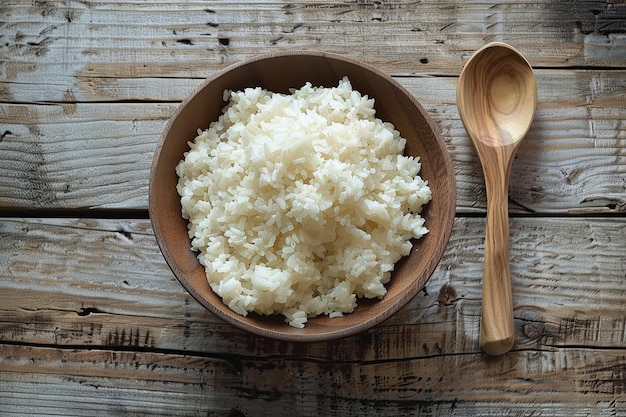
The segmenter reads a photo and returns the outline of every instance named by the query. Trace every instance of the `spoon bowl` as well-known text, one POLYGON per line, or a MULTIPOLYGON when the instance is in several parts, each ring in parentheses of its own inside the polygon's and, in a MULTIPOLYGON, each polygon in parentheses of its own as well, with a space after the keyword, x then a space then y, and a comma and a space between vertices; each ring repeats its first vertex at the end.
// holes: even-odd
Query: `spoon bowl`
POLYGON ((466 64, 460 76, 457 91, 457 102, 464 125, 474 143, 490 146, 505 146, 519 144, 528 131, 532 123, 535 111, 537 94, 535 77, 530 65, 519 52, 507 44, 497 42, 486 45, 475 53, 466 64))
POLYGON ((477 151, 484 173, 487 196, 487 223, 486 227, 480 343, 482 350, 487 354, 500 355, 510 351, 514 341, 513 311, 509 261, 509 236, 508 191, 510 174, 513 158, 521 141, 531 126, 536 108, 537 94, 536 80, 532 68, 528 62, 516 49, 505 43, 495 42, 486 45, 477 51, 466 64, 461 73, 457 87, 457 104, 462 121, 477 151))

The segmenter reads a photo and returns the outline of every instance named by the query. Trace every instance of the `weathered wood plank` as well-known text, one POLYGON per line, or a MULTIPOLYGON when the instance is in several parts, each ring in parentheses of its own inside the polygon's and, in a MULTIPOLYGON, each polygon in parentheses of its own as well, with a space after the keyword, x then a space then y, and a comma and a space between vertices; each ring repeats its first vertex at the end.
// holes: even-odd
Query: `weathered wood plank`
POLYGON ((298 344, 268 340, 239 331, 204 310, 184 291, 162 260, 147 220, 0 218, 0 414, 4 416, 59 415, 146 416, 337 415, 520 416, 626 416, 626 217, 565 217, 571 214, 626 213, 626 3, 619 1, 536 2, 374 1, 207 2, 203 1, 150 2, 59 0, 2 0, 0 12, 0 209, 35 216, 48 209, 146 209, 149 166, 159 134, 178 103, 203 79, 228 64, 265 52, 302 49, 336 52, 364 60, 393 75, 425 105, 442 132, 454 160, 458 183, 457 218, 449 247, 423 292, 387 321, 363 334, 328 343, 298 344), (487 41, 507 41, 523 51, 537 71, 540 95, 536 121, 519 151, 511 181, 511 208, 514 213, 535 214, 511 218, 511 250, 516 344, 513 351, 501 358, 486 358, 478 349, 484 219, 464 214, 484 212, 484 189, 479 164, 455 107, 456 76, 471 53, 487 41))
MULTIPOLYGON (((137 89, 154 89, 149 94, 153 100, 163 90, 168 103, 93 103, 71 102, 60 104, 0 104, 0 151, 4 157, 0 161, 0 208, 146 208, 149 171, 154 148, 169 116, 193 86, 176 92, 166 85, 140 83, 137 89)), ((626 182, 614 180, 626 178, 626 108, 622 105, 626 92, 626 78, 623 71, 538 71, 539 103, 535 123, 521 146, 513 168, 511 184, 512 211, 525 213, 626 212, 626 182)), ((485 201, 482 173, 476 155, 459 118, 455 102, 456 79, 443 77, 411 77, 398 79, 425 105, 447 142, 457 171, 458 212, 484 211, 485 201)), ((102 99, 109 93, 99 93, 102 99)))
POLYGON ((146 208, 149 173, 155 147, 165 123, 175 106, 155 103, 150 105, 132 104, 105 105, 101 104, 87 105, 74 104, 33 106, 27 105, 2 105, 0 131, 4 132, 0 145, 2 157, 0 164, 0 206, 6 208, 146 208))
POLYGON ((174 3, 74 2, 48 1, 29 4, 13 0, 3 2, 0 12, 5 21, 0 22, 0 99, 7 102, 42 101, 94 101, 123 99, 128 96, 138 99, 149 97, 160 101, 163 95, 174 94, 226 65, 263 53, 281 50, 307 49, 345 54, 371 63, 393 75, 458 75, 463 64, 472 52, 487 42, 497 40, 511 43, 522 51, 535 67, 566 68, 586 66, 624 68, 626 64, 626 4, 599 1, 498 4, 478 2, 339 2, 335 3, 306 1, 285 3, 250 2, 174 3), (155 92, 154 87, 137 90, 135 78, 145 79, 144 84, 166 84, 155 92))
MULTIPOLYGON (((444 352, 477 353, 480 309, 484 218, 461 218, 456 221, 452 238, 442 261, 422 292, 403 309, 383 324, 365 334, 329 343, 296 345, 253 337, 222 322, 199 306, 180 286, 162 259, 147 221, 49 219, 45 220, 3 220, 0 227, 0 264, 7 266, 0 274, 0 340, 23 344, 58 346, 101 346, 134 350, 160 350, 269 355, 288 354, 347 360, 397 360, 407 356, 422 357, 444 352)), ((626 311, 623 302, 626 296, 626 219, 588 219, 584 221, 553 218, 539 219, 513 218, 511 228, 511 271, 513 282, 517 350, 538 350, 574 346, 626 348, 626 311)))
POLYGON ((3 2, 0 15, 5 16, 2 53, 13 57, 3 70, 12 81, 23 83, 42 75, 67 74, 70 69, 80 77, 123 77, 136 76, 205 77, 218 67, 263 52, 281 49, 316 49, 362 57, 397 75, 421 73, 457 74, 464 59, 485 42, 497 40, 512 43, 530 57, 532 65, 544 67, 597 66, 623 67, 626 63, 625 21, 626 7, 622 2, 584 1, 572 3, 552 2, 541 3, 529 2, 503 3, 443 1, 341 2, 297 1, 286 3, 258 2, 174 2, 164 3, 90 2, 52 0, 30 4, 14 0, 3 2))
POLYGON ((479 409, 482 415, 504 416, 517 415, 545 415, 566 417, 596 415, 624 416, 626 349, 610 352, 576 348, 551 351, 517 351, 498 359, 486 359, 479 355, 436 355, 421 358, 409 357, 399 361, 379 362, 318 361, 306 358, 261 358, 250 356, 201 357, 163 353, 119 352, 104 350, 79 350, 1 345, 0 355, 3 415, 122 415, 126 416, 161 415, 175 416, 202 415, 314 416, 325 415, 383 415, 475 416, 479 409))
MULTIPOLYGON (((345 24, 347 19, 371 23, 364 15, 375 13, 391 14, 383 23, 390 30, 422 15, 406 13, 413 5, 402 2, 390 4, 330 4, 291 3, 288 8, 269 4, 217 3, 208 12, 196 4, 151 5, 92 3, 58 4, 50 0, 26 8, 22 2, 3 2, 3 13, 11 19, 0 24, 7 42, 0 49, 0 53, 10 59, 0 60, 0 67, 7 77, 1 82, 0 97, 8 103, 0 106, 0 150, 10 157, 1 161, 0 206, 8 208, 145 208, 150 154, 169 113, 173 108, 202 78, 228 62, 223 61, 208 67, 206 52, 191 42, 174 42, 203 65, 200 75, 186 65, 183 73, 174 75, 159 65, 174 65, 168 59, 180 62, 184 56, 153 45, 159 31, 187 33, 193 25, 218 29, 223 21, 246 30, 276 30, 266 19, 287 22, 300 19, 345 24), (142 57, 153 55, 155 50, 171 54, 169 59, 158 58, 158 63, 141 64, 142 57), (98 103, 137 100, 167 103, 105 106, 98 103), (100 71, 76 69, 92 59, 108 66, 100 71), (63 105, 26 105, 9 103, 58 101, 63 105), (83 53, 81 41, 97 47, 97 52, 83 53), (67 168, 74 159, 84 162, 80 167, 67 168), (135 54, 142 44, 149 50, 135 54), (99 102, 86 108, 82 102, 99 102), (211 24, 199 23, 211 17, 211 24), (187 31, 175 25, 186 24, 187 31)), ((608 179, 624 176, 624 120, 623 97, 626 92, 624 71, 539 71, 540 105, 537 123, 520 151, 520 159, 514 166, 512 188, 513 210, 523 212, 624 211, 625 184, 608 179)), ((400 81, 424 102, 447 138, 459 173, 459 212, 483 210, 484 195, 479 167, 457 115, 454 103, 455 78, 400 77, 400 81)), ((513 6, 457 5, 452 2, 446 8, 434 2, 422 5, 430 18, 419 36, 430 36, 437 27, 436 19, 450 19, 450 10, 460 11, 455 18, 478 19, 486 13, 495 18, 524 22, 525 15, 546 19, 554 12, 561 20, 553 25, 572 24, 582 33, 611 36, 620 43, 622 4, 579 3, 576 10, 558 5, 513 6)), ((360 57, 394 73, 399 66, 395 60, 390 66, 364 55, 360 57)), ((446 27, 443 32, 449 37, 466 26, 457 22, 446 27)), ((220 57, 232 56, 231 63, 248 55, 229 55, 229 48, 220 48, 220 57)), ((439 52, 460 56, 445 43, 437 43, 439 52)), ((546 48, 528 50, 529 58, 542 56, 546 48)), ((446 63, 443 67, 460 69, 462 63, 446 63)), ((377 25, 366 24, 358 30, 362 33, 377 25)), ((613 44, 610 49, 620 57, 621 49, 613 44)), ((247 31, 243 36, 258 39, 247 31)), ((389 48, 368 48, 370 52, 389 48)))

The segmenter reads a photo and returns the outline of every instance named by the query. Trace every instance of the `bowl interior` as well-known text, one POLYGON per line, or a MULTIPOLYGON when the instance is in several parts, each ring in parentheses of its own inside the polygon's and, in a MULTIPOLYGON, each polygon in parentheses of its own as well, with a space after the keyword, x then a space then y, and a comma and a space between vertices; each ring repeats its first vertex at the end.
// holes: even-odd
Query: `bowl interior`
POLYGON ((445 144, 429 116, 413 96, 387 75, 371 67, 345 57, 329 54, 307 53, 285 53, 265 56, 229 67, 203 82, 190 97, 183 102, 166 127, 156 151, 150 178, 149 197, 150 215, 157 241, 168 264, 181 283, 198 302, 223 319, 241 328, 263 336, 292 341, 321 341, 355 334, 379 323, 401 308, 420 291, 440 260, 449 238, 455 213, 456 192, 453 166, 445 144), (328 87, 336 86, 342 76, 348 76, 354 88, 374 98, 377 117, 393 123, 407 141, 405 154, 421 156, 422 165, 421 176, 428 181, 434 196, 423 212, 430 233, 414 242, 411 254, 397 263, 391 280, 387 285, 388 293, 380 300, 359 300, 359 305, 353 313, 331 319, 325 316, 309 319, 304 329, 297 329, 290 326, 279 316, 266 317, 253 314, 243 317, 230 310, 210 288, 203 268, 192 251, 187 232, 187 221, 182 218, 180 201, 176 189, 177 177, 174 169, 188 149, 187 142, 195 138, 198 129, 206 129, 212 121, 217 120, 225 104, 222 97, 225 89, 235 90, 259 86, 272 91, 287 93, 290 88, 299 88, 307 82, 328 87))

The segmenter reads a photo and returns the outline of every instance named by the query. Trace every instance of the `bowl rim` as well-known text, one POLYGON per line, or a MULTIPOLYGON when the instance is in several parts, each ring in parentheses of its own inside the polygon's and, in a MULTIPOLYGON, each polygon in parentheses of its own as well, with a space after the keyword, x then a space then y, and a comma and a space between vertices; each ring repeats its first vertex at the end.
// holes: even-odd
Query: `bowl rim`
POLYGON ((456 181, 451 157, 441 134, 431 117, 414 95, 390 75, 370 64, 345 55, 328 52, 301 50, 289 50, 264 53, 227 65, 203 80, 183 99, 169 118, 161 133, 152 159, 149 182, 149 216, 158 245, 167 264, 179 282, 193 298, 205 308, 224 321, 250 333, 268 338, 292 342, 315 342, 328 341, 355 335, 373 327, 386 320, 408 304, 416 296, 433 274, 442 257, 449 242, 455 217, 456 181), (176 264, 163 238, 160 222, 155 214, 157 198, 155 194, 154 179, 161 153, 166 139, 174 123, 190 101, 215 80, 240 67, 266 60, 290 56, 309 56, 341 61, 361 68, 383 78, 404 94, 419 111, 432 131, 447 168, 446 175, 450 185, 448 192, 452 205, 450 214, 444 223, 444 227, 430 262, 424 274, 424 282, 419 285, 410 285, 409 290, 388 308, 369 318, 349 326, 320 333, 305 333, 283 332, 257 327, 239 318, 231 316, 208 300, 197 291, 186 278, 184 273, 176 264))

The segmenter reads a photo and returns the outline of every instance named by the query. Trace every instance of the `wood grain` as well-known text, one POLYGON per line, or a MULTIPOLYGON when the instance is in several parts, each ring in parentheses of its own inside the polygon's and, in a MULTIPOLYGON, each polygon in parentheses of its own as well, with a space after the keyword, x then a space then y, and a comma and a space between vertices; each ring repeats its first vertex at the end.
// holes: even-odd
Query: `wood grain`
POLYGON ((139 7, 134 3, 41 1, 27 7, 23 2, 11 0, 2 3, 0 55, 0 151, 11 155, 0 163, 0 207, 20 209, 33 208, 147 208, 147 167, 155 142, 174 107, 203 79, 226 65, 265 52, 290 49, 312 49, 340 53, 366 61, 397 77, 429 109, 447 140, 458 168, 459 212, 484 211, 484 189, 477 171, 478 164, 454 108, 456 75, 473 51, 488 41, 501 40, 516 46, 538 70, 540 105, 536 121, 514 167, 511 194, 515 211, 536 213, 599 212, 625 212, 626 185, 609 180, 625 175, 623 146, 625 111, 622 104, 626 92, 624 32, 626 28, 626 4, 595 1, 580 2, 574 6, 563 3, 469 4, 452 1, 415 4, 403 1, 390 2, 324 3, 303 1, 280 4, 261 2, 250 4, 237 2, 145 4, 139 7), (82 160, 82 167, 68 169, 65 161, 82 160), (68 147, 58 142, 58 138, 77 138, 68 147), (94 167, 93 176, 83 167, 94 167), (532 35, 521 28, 532 28, 532 35))
MULTIPOLYGON (((90 103, 74 102, 68 112, 66 104, 2 104, 0 115, 0 153, 9 156, 0 161, 0 207, 24 210, 28 208, 131 208, 146 209, 149 168, 155 146, 168 118, 177 106, 177 102, 115 103, 90 103)), ((621 71, 549 72, 538 70, 539 103, 534 124, 521 146, 513 163, 510 193, 512 211, 524 213, 622 213, 626 211, 626 183, 612 180, 626 177, 626 152, 621 144, 626 138, 626 110, 620 103, 626 92, 626 79, 621 71)), ((457 174, 457 212, 484 212, 486 202, 484 184, 477 156, 460 120, 455 103, 456 79, 416 77, 398 79, 424 106, 434 120, 447 143, 457 174)), ((167 99, 179 100, 190 90, 183 90, 181 94, 167 99)))
MULTIPOLYGON (((2 219, 0 233, 0 263, 7 266, 1 275, 0 312, 3 322, 0 339, 30 344, 61 346, 79 345, 143 349, 273 355, 284 349, 297 349, 302 354, 329 358, 338 355, 346 360, 381 359, 387 355, 402 355, 417 349, 427 356, 438 349, 478 354, 478 326, 480 313, 484 218, 458 218, 455 224, 451 240, 442 261, 422 292, 403 309, 363 338, 347 338, 334 345, 322 344, 296 345, 252 337, 225 324, 198 305, 183 289, 162 260, 147 220, 2 219), (383 349, 382 342, 399 344, 401 348, 383 349), (342 346, 339 350, 327 350, 327 346, 342 346), (72 254, 72 261, 68 263, 67 252, 72 254)), ((511 226, 511 269, 516 336, 518 340, 513 349, 547 349, 585 345, 608 348, 623 348, 626 338, 623 300, 626 295, 625 265, 626 261, 626 222, 622 219, 588 219, 584 222, 554 218, 537 219, 513 218, 511 226)))
POLYGON ((553 416, 626 416, 626 287, 626 106, 626 4, 621 1, 587 0, 568 2, 355 1, 151 2, 60 0, 2 0, 0 6, 0 416, 200 416, 286 415, 553 416), (457 216, 448 250, 425 288, 403 309, 369 332, 330 343, 296 344, 249 336, 211 315, 185 293, 163 261, 146 217, 149 167, 159 135, 178 103, 204 79, 224 66, 266 52, 298 49, 336 52, 367 62, 390 74, 422 102, 437 124, 452 155, 457 179, 457 216), (536 118, 513 163, 509 194, 515 346, 506 356, 488 359, 478 345, 486 200, 480 163, 457 114, 455 90, 461 67, 475 50, 489 41, 504 41, 520 49, 536 70, 539 94, 536 118))
POLYGON ((6 39, 1 51, 13 57, 4 70, 12 81, 21 83, 36 80, 38 74, 53 75, 64 84, 88 82, 90 78, 129 77, 152 77, 203 78, 219 67, 268 50, 285 49, 323 50, 363 58, 396 75, 431 74, 457 75, 464 59, 486 42, 503 41, 516 46, 524 54, 531 57, 533 67, 569 67, 592 66, 623 67, 626 63, 623 40, 626 6, 620 2, 588 1, 573 4, 520 2, 512 4, 467 3, 452 1, 414 3, 409 1, 375 2, 337 2, 297 1, 285 3, 259 2, 236 2, 145 4, 140 7, 133 3, 105 1, 96 3, 80 2, 69 4, 59 0, 39 2, 29 8, 17 0, 3 1, 1 15, 11 17, 4 28, 6 39), (68 70, 77 71, 76 78, 68 77, 68 70))
POLYGON ((218 320, 191 300, 162 261, 147 220, 2 219, 0 230, 0 263, 8 266, 0 276, 0 338, 5 344, 0 351, 0 381, 7 386, 2 402, 17 414, 27 408, 31 415, 46 414, 57 408, 71 414, 141 415, 147 402, 168 415, 186 415, 199 408, 218 414, 237 413, 275 416, 286 410, 301 415, 337 412, 365 414, 374 410, 389 415, 413 409, 444 416, 455 410, 466 416, 478 409, 495 413, 506 403, 519 412, 535 410, 539 401, 559 416, 574 416, 623 410, 626 404, 617 398, 625 392, 626 326, 623 303, 626 292, 626 222, 622 219, 537 219, 513 218, 511 247, 516 343, 511 353, 499 359, 482 356, 478 343, 480 307, 480 271, 484 218, 458 218, 446 255, 425 288, 405 309, 367 333, 333 342, 305 344, 282 342, 252 336, 218 320), (95 405, 90 399, 97 394, 103 402, 95 405), (262 412, 252 411, 262 402, 262 412), (74 254, 69 264, 66 253, 74 254))
POLYGON ((0 147, 3 157, 0 163, 0 206, 6 208, 147 208, 148 177, 156 142, 167 119, 175 106, 166 104, 141 105, 129 103, 116 105, 74 104, 71 111, 67 111, 64 105, 32 105, 13 104, 4 106, 1 129, 5 132, 0 147))
POLYGON ((486 362, 477 354, 409 358, 400 362, 329 362, 308 358, 289 359, 246 357, 220 358, 162 353, 120 352, 105 350, 80 351, 42 347, 2 346, 2 363, 6 370, 0 376, 0 381, 12 387, 6 394, 9 413, 27 409, 35 415, 46 415, 60 409, 67 415, 147 415, 146 409, 160 411, 154 415, 182 416, 195 415, 196 410, 206 410, 209 415, 240 416, 247 415, 268 416, 288 414, 305 416, 326 415, 368 415, 374 413, 386 415, 403 415, 407 413, 434 416, 458 415, 470 416, 477 412, 493 415, 509 415, 510 411, 532 414, 540 400, 552 416, 621 415, 626 403, 617 397, 624 392, 623 377, 626 360, 624 352, 609 352, 600 356, 589 350, 574 348, 544 352, 518 351, 500 360, 486 362), (5 355, 29 359, 8 362, 5 355), (103 398, 101 403, 92 402, 94 395, 103 398), (40 385, 40 375, 45 375, 46 385, 40 385))

